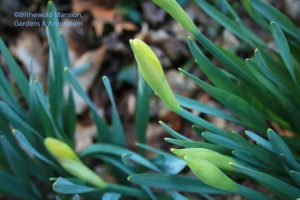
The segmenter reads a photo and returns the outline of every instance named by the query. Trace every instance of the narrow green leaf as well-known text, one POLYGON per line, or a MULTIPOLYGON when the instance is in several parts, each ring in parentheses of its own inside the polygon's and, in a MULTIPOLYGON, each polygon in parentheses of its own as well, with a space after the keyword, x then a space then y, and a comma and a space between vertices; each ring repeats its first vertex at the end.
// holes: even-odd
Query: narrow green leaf
POLYGON ((268 24, 264 18, 255 11, 252 5, 249 0, 241 0, 242 3, 244 7, 247 12, 251 17, 254 21, 262 27, 266 29, 268 29, 268 24))
POLYGON ((103 82, 107 93, 109 98, 112 105, 112 129, 111 142, 116 145, 124 147, 125 145, 125 136, 122 124, 118 113, 116 105, 114 99, 111 86, 109 80, 105 75, 103 78, 103 82))
POLYGON ((98 143, 90 146, 83 150, 80 155, 83 157, 86 157, 94 155, 103 154, 108 154, 118 156, 122 157, 121 156, 124 154, 129 154, 131 155, 131 159, 140 164, 154 171, 155 171, 159 172, 160 170, 156 166, 146 159, 140 155, 134 152, 124 148, 108 144, 102 144, 98 143))
POLYGON ((29 102, 29 86, 28 81, 25 75, 11 54, 1 38, 0 39, 0 50, 4 57, 11 74, 12 74, 20 90, 26 101, 27 102, 29 102))
POLYGON ((248 151, 240 150, 235 150, 231 152, 233 153, 232 154, 241 161, 238 162, 242 163, 242 162, 253 167, 262 169, 266 171, 270 171, 268 166, 265 165, 255 158, 252 154, 247 152, 248 151))
POLYGON ((264 186, 275 194, 284 199, 295 199, 299 198, 300 194, 300 190, 297 188, 291 185, 272 176, 264 173, 260 172, 241 166, 242 165, 233 164, 234 167, 240 172, 244 174, 249 176, 264 186))
POLYGON ((8 194, 17 198, 24 200, 37 200, 38 198, 33 195, 28 189, 26 186, 20 184, 16 178, 0 170, 0 189, 1 193, 8 194), (17 191, 19 192, 16 192, 17 191))
POLYGON ((290 176, 299 187, 300 185, 300 172, 291 170, 292 171, 289 171, 290 176))
POLYGON ((112 192, 106 192, 108 193, 104 193, 102 197, 102 200, 119 200, 121 198, 121 194, 112 192))
POLYGON ((74 135, 76 126, 76 122, 77 118, 76 114, 75 103, 72 90, 70 89, 69 88, 67 100, 65 101, 63 113, 63 123, 65 134, 68 135, 69 139, 72 140, 74 139, 74 135))
POLYGON ((174 144, 182 147, 189 148, 204 148, 208 149, 222 153, 229 153, 231 152, 228 148, 222 147, 221 146, 208 143, 203 142, 189 141, 182 140, 178 139, 166 138, 164 140, 172 144, 174 144))
POLYGON ((51 1, 49 1, 47 6, 47 10, 50 14, 47 20, 50 25, 51 23, 51 25, 47 27, 49 44, 50 44, 50 48, 53 48, 54 51, 59 51, 59 45, 61 41, 59 39, 59 27, 57 24, 59 21, 56 14, 57 12, 57 10, 53 2, 51 1))
POLYGON ((225 90, 230 91, 236 93, 240 93, 239 89, 236 85, 231 78, 230 78, 218 67, 213 64, 202 51, 191 37, 188 37, 187 41, 188 43, 189 48, 193 56, 199 67, 214 84, 219 87, 224 89, 225 90))
POLYGON ((169 192, 173 199, 174 200, 187 200, 189 199, 177 192, 174 192, 172 191, 170 192, 169 192))
POLYGON ((227 132, 222 129, 219 128, 213 124, 194 114, 186 110, 181 110, 181 111, 177 113, 179 115, 189 121, 197 125, 206 129, 207 130, 217 133, 221 135, 227 135, 227 132))
POLYGON ((166 190, 171 190, 189 192, 201 194, 222 194, 226 193, 226 192, 210 187, 198 180, 188 177, 174 175, 160 174, 136 174, 138 175, 133 175, 128 178, 131 182, 138 184, 143 185, 150 187, 159 188, 166 190))
POLYGON ((28 168, 25 161, 18 150, 2 135, 1 137, 0 135, 0 144, 5 155, 7 161, 11 169, 22 184, 29 182, 29 173, 28 168))
MULTIPOLYGON (((254 35, 251 30, 247 30, 247 32, 244 32, 245 29, 242 29, 237 22, 231 19, 225 15, 221 12, 216 9, 212 6, 208 4, 205 0, 196 0, 196 4, 200 7, 211 17, 226 28, 241 39, 250 45, 253 46, 258 45, 252 41, 250 35, 252 36, 254 35)), ((222 1, 225 2, 227 1, 222 1)))
POLYGON ((8 105, 3 102, 0 101, 0 112, 2 112, 3 113, 5 117, 13 127, 24 131, 26 134, 30 135, 30 133, 32 133, 39 137, 40 137, 40 134, 25 120, 14 112, 8 105))
POLYGON ((161 168, 163 172, 170 174, 178 174, 186 165, 184 161, 171 154, 164 152, 155 148, 151 147, 147 145, 137 143, 136 145, 141 148, 159 155, 159 158, 153 160, 153 164, 154 163, 159 167, 161 168))
POLYGON ((245 134, 250 138, 255 141, 258 145, 269 151, 273 151, 272 150, 270 143, 267 140, 260 136, 250 131, 245 131, 245 134))
POLYGON ((194 141, 190 139, 175 131, 166 124, 164 122, 160 121, 159 122, 164 129, 172 136, 175 138, 187 141, 194 141))
POLYGON ((85 101, 91 110, 93 118, 97 127, 99 138, 97 139, 103 142, 109 142, 110 140, 110 135, 111 131, 108 127, 106 123, 102 120, 98 114, 96 106, 95 106, 91 100, 87 95, 80 85, 72 71, 71 71, 67 68, 65 68, 65 72, 67 75, 68 80, 74 89, 85 101))
POLYGON ((71 67, 71 65, 69 57, 69 50, 66 38, 65 38, 64 34, 60 33, 59 35, 59 39, 61 48, 62 60, 63 66, 66 66, 71 67))
POLYGON ((260 130, 266 130, 267 126, 264 119, 264 116, 260 113, 251 105, 248 102, 236 95, 228 92, 222 89, 212 86, 183 70, 180 70, 181 72, 190 78, 197 84, 212 96, 227 107, 228 108, 236 115, 237 115, 241 122, 250 127, 253 128, 260 130))
POLYGON ((286 38, 279 25, 275 22, 271 22, 270 26, 271 32, 272 34, 278 49, 282 59, 287 67, 290 74, 296 83, 297 82, 296 71, 296 69, 293 63, 293 59, 291 53, 288 43, 287 39, 286 38))
POLYGON ((239 120, 236 119, 232 116, 231 115, 224 112, 219 109, 212 107, 200 102, 194 100, 183 96, 177 95, 176 96, 177 100, 179 101, 180 105, 186 108, 192 109, 196 111, 215 116, 233 122, 237 124, 240 124, 239 120))
MULTIPOLYGON (((120 170, 128 175, 132 175, 136 173, 135 171, 130 168, 126 166, 121 162, 119 160, 115 159, 110 156, 107 156, 101 155, 96 157, 112 165, 118 169, 119 170, 120 170)), ((144 186, 141 186, 141 187, 148 195, 151 199, 156 200, 155 196, 151 191, 150 189, 144 186)))
POLYGON ((137 140, 140 143, 145 143, 146 141, 146 133, 149 120, 150 116, 150 100, 153 94, 153 93, 151 89, 140 74, 139 75, 138 79, 137 96, 136 108, 135 119, 135 124, 137 140))
POLYGON ((15 107, 15 109, 20 111, 21 114, 23 111, 23 109, 17 99, 15 94, 13 94, 13 92, 9 83, 2 69, 2 66, 0 66, 0 81, 1 93, 5 93, 7 95, 1 95, 1 98, 8 103, 10 103, 11 106, 15 107), (6 97, 8 98, 5 98, 6 97))
POLYGON ((277 133, 270 129, 268 131, 268 136, 271 146, 273 150, 279 158, 284 160, 283 162, 284 166, 286 164, 294 170, 300 171, 300 165, 296 160, 293 154, 286 143, 285 143, 277 133))
POLYGON ((279 24, 282 29, 288 33, 296 39, 296 40, 300 41, 300 32, 290 19, 278 10, 265 1, 261 0, 252 0, 250 1, 253 7, 258 13, 266 18, 270 21, 273 21, 279 24))
POLYGON ((14 130, 14 133, 15 137, 22 147, 30 153, 38 158, 43 161, 50 165, 54 166, 58 166, 57 165, 53 163, 53 162, 43 155, 37 150, 33 147, 24 135, 23 133, 18 130, 14 130))
POLYGON ((240 58, 236 56, 232 53, 227 50, 223 49, 223 48, 216 45, 204 36, 201 32, 197 32, 195 36, 202 45, 203 46, 216 58, 229 69, 235 75, 241 78, 250 84, 255 84, 255 82, 247 74, 242 66, 243 66, 243 62, 239 62, 240 58))
POLYGON ((88 193, 92 192, 99 191, 99 189, 83 185, 76 183, 73 182, 64 178, 59 177, 54 183, 53 186, 53 190, 58 193, 65 194, 75 194, 88 193))
POLYGON ((35 81, 34 87, 35 85, 35 91, 39 108, 39 116, 40 116, 44 126, 46 133, 47 136, 53 136, 62 140, 63 140, 63 137, 58 128, 50 112, 50 107, 49 109, 47 98, 43 92, 42 90, 42 86, 37 82, 39 81, 35 81))
POLYGON ((218 145, 234 150, 232 149, 236 149, 240 148, 240 145, 228 138, 221 135, 216 134, 208 132, 203 132, 202 135, 203 138, 208 141, 214 144, 218 144, 218 145))

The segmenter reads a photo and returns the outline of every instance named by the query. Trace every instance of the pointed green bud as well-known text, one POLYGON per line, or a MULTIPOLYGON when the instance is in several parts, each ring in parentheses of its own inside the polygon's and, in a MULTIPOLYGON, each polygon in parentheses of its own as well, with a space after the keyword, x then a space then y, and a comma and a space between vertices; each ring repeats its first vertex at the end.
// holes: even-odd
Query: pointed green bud
POLYGON ((136 60, 138 67, 139 71, 145 80, 154 91, 156 95, 160 97, 160 98, 172 111, 177 112, 181 111, 182 109, 179 104, 174 95, 168 83, 161 65, 160 62, 155 54, 152 50, 147 44, 142 41, 138 39, 133 39, 135 40, 130 40, 130 44, 136 60))
POLYGON ((185 29, 193 34, 195 34, 198 32, 198 28, 195 25, 190 17, 182 8, 177 2, 176 0, 152 0, 152 1, 168 13, 185 28, 185 29))
POLYGON ((51 154, 59 163, 63 168, 71 174, 77 177, 83 181, 95 186, 98 188, 102 188, 106 187, 107 184, 95 173, 82 163, 81 161, 73 150, 66 144, 65 143, 53 138, 49 137, 45 139, 44 143, 46 147, 51 154))
POLYGON ((236 183, 222 172, 217 166, 205 160, 192 158, 194 157, 185 156, 184 158, 191 170, 195 175, 198 179, 202 181, 208 185, 222 190, 229 191, 235 191, 239 189, 239 185, 236 183))
POLYGON ((197 159, 205 160, 217 166, 218 168, 227 170, 232 171, 234 171, 234 167, 229 163, 236 163, 236 161, 232 158, 228 156, 223 155, 219 153, 208 149, 200 148, 188 148, 184 149, 171 149, 172 152, 176 155, 181 158, 183 158, 186 156, 197 159))

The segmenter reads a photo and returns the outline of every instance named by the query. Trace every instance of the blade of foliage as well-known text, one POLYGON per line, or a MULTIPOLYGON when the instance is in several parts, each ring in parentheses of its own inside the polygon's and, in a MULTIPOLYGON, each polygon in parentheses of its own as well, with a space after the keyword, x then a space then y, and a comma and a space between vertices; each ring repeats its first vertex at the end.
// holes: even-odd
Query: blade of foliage
POLYGON ((97 127, 99 136, 100 137, 99 140, 104 142, 108 142, 110 141, 110 137, 109 136, 111 131, 110 130, 107 126, 107 125, 100 117, 97 112, 97 108, 96 107, 84 91, 78 82, 75 76, 72 71, 71 71, 67 68, 65 68, 65 72, 67 75, 68 80, 74 89, 85 101, 91 110, 93 118, 97 127))
POLYGON ((297 199, 300 195, 300 190, 293 186, 289 184, 271 176, 267 174, 253 170, 250 169, 242 166, 233 164, 240 172, 245 174, 249 176, 270 190, 275 194, 276 194, 282 198, 289 199, 297 199))
POLYGON ((183 70, 181 70, 181 72, 191 79, 202 88, 211 95, 227 107, 231 109, 238 117, 245 124, 254 128, 255 127, 260 129, 258 130, 264 130, 268 128, 264 122, 264 117, 253 107, 247 102, 241 98, 233 94, 219 88, 214 87, 199 79, 194 76, 183 70))
POLYGON ((81 156, 84 157, 86 157, 99 154, 108 154, 112 155, 121 156, 124 154, 129 154, 131 155, 131 159, 140 164, 154 171, 160 171, 156 166, 142 156, 134 152, 127 149, 112 145, 108 144, 102 144, 98 143, 100 144, 95 144, 88 147, 81 152, 81 156))
POLYGON ((295 66, 294 66, 292 57, 288 43, 286 38, 279 25, 275 22, 271 22, 270 27, 272 34, 279 51, 282 58, 284 62, 288 69, 291 76, 294 80, 296 82, 297 82, 296 75, 296 71, 295 66))
POLYGON ((42 154, 30 144, 30 143, 24 135, 23 133, 18 130, 14 130, 14 133, 15 137, 22 147, 28 151, 31 154, 50 165, 54 166, 58 166, 55 164, 50 160, 42 154))
POLYGON ((67 179, 60 177, 54 182, 53 186, 53 190, 56 192, 63 194, 75 194, 88 193, 92 192, 99 191, 99 189, 83 185, 76 183, 73 182, 67 179))
POLYGON ((273 21, 277 23, 281 26, 282 29, 291 35, 295 39, 298 41, 300 41, 300 33, 298 29, 296 27, 291 21, 290 19, 283 14, 278 10, 269 4, 264 1, 260 0, 252 0, 250 1, 253 6, 253 7, 258 13, 266 18, 270 21, 273 21))
POLYGON ((16 197, 20 199, 28 200, 32 200, 39 199, 33 195, 27 188, 20 184, 16 178, 0 170, 0 180, 1 178, 0 185, 0 191, 5 194, 8 194, 12 196, 16 197), (19 192, 16 192, 17 191, 19 192))
POLYGON ((186 141, 194 141, 190 139, 175 131, 162 121, 159 121, 160 124, 167 132, 168 133, 173 137, 179 139, 186 141))
POLYGON ((27 102, 29 102, 29 96, 28 98, 29 92, 28 81, 25 75, 9 51, 2 39, 1 37, 0 39, 0 50, 4 57, 6 61, 7 65, 17 84, 20 90, 20 91, 27 102))
POLYGON ((277 155, 278 157, 283 159, 284 160, 284 164, 286 164, 292 168, 294 170, 300 171, 300 165, 296 160, 293 154, 287 145, 281 138, 281 137, 276 134, 273 130, 269 129, 268 132, 268 136, 272 149, 277 155))
POLYGON ((178 174, 186 165, 184 161, 171 154, 165 152, 152 147, 147 145, 137 143, 136 145, 141 148, 148 151, 152 152, 160 156, 156 159, 153 162, 162 169, 163 172, 170 174, 178 174))
POLYGON ((114 99, 112 92, 112 89, 109 81, 107 77, 105 75, 103 78, 103 82, 107 93, 109 97, 110 101, 112 105, 112 127, 111 142, 116 145, 124 147, 125 145, 125 137, 123 127, 118 113, 114 99))
POLYGON ((233 117, 231 115, 224 112, 219 109, 212 107, 202 103, 180 95, 176 95, 177 100, 179 101, 180 105, 187 108, 192 109, 196 111, 201 112, 215 116, 220 118, 225 119, 232 122, 239 124, 240 122, 233 117))
POLYGON ((150 116, 150 100, 153 94, 153 93, 150 87, 146 83, 140 74, 139 74, 138 78, 137 97, 135 119, 135 124, 137 140, 140 143, 145 143, 146 141, 146 132, 150 116))
POLYGON ((138 175, 133 175, 128 178, 131 182, 138 184, 144 185, 146 186, 158 188, 166 190, 171 190, 189 192, 201 194, 222 194, 226 192, 216 189, 212 188, 206 185, 200 181, 189 177, 179 176, 175 175, 159 174, 136 174, 138 175))
POLYGON ((20 153, 18 151, 5 137, 6 136, 0 136, 0 143, 2 150, 4 153, 9 165, 11 169, 14 173, 18 179, 21 183, 27 183, 29 179, 28 172, 28 168, 25 161, 22 157, 20 153))

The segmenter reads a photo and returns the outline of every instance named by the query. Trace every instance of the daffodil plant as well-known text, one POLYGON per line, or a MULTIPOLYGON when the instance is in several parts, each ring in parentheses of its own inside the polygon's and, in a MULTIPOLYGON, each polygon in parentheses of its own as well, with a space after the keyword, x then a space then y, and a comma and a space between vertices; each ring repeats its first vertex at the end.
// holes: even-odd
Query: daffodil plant
MULTIPOLYGON (((181 69, 178 69, 231 111, 232 115, 221 111, 186 97, 173 94, 165 78, 162 67, 154 53, 144 42, 136 39, 130 41, 131 47, 135 56, 139 71, 149 85, 161 99, 171 110, 193 123, 193 129, 204 141, 194 141, 174 131, 164 123, 160 122, 163 127, 173 138, 166 138, 165 141, 184 148, 180 149, 170 149, 173 153, 184 160, 199 181, 214 188, 231 193, 235 193, 250 199, 298 199, 300 195, 300 187, 299 138, 295 135, 299 134, 299 105, 296 99, 299 94, 300 32, 294 24, 282 13, 263 0, 242 0, 241 2, 248 14, 263 28, 271 33, 277 48, 276 50, 268 49, 266 43, 253 32, 240 18, 228 1, 221 1, 217 3, 225 9, 221 11, 206 0, 195 0, 196 4, 211 17, 238 37, 249 48, 255 48, 254 55, 244 60, 228 50, 216 45, 200 32, 189 16, 175 0, 153 0, 153 2, 166 11, 192 35, 188 37, 187 42, 195 61, 203 72, 211 81, 214 85, 209 84, 181 69), (259 132, 246 131, 247 139, 239 133, 222 130, 214 125, 187 111, 183 107, 198 111, 221 118, 259 132), (282 127, 294 132, 292 138, 283 138, 271 129, 264 133, 268 126, 268 121, 272 121, 282 127), (267 193, 249 188, 235 181, 236 176, 239 180, 252 179, 267 189, 267 193), (216 59, 225 66, 225 70, 220 69, 207 57, 197 43, 195 39, 216 59), (249 139, 253 140, 256 144, 249 142, 249 139)), ((142 174, 132 176, 131 180, 136 183, 145 183, 156 178, 142 174)), ((197 189, 191 188, 190 192, 208 194, 212 191, 197 189)), ((172 187, 178 189, 181 185, 179 181, 172 187)), ((198 183, 189 180, 192 185, 197 188, 198 183)), ((157 181, 162 179, 156 177, 157 181)), ((159 186, 163 188, 167 186, 159 186)))

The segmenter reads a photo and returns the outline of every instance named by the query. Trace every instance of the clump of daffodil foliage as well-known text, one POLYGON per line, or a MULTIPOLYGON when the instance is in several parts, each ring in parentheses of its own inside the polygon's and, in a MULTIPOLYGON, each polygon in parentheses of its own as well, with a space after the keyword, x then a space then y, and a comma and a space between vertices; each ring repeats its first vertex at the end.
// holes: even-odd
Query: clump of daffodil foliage
MULTIPOLYGON (((127 148, 124 130, 116 108, 110 83, 107 77, 103 76, 103 83, 112 106, 112 115, 111 124, 107 123, 98 113, 96 108, 75 77, 78 73, 74 71, 70 64, 67 42, 57 26, 50 26, 46 28, 49 46, 48 86, 44 87, 41 82, 35 79, 35 74, 31 71, 28 78, 11 54, 2 39, 0 39, 0 51, 9 73, 14 79, 14 83, 9 82, 1 65, 0 72, 0 197, 10 197, 27 200, 64 199, 132 199, 170 199, 182 196, 175 191, 159 193, 146 186, 133 184, 127 180, 128 176, 140 173, 152 172, 168 174, 176 174, 186 166, 185 162, 170 153, 163 152, 145 145, 145 134, 149 117, 150 99, 153 93, 141 77, 137 85, 136 125, 137 147, 139 154, 127 148), (76 123, 75 105, 73 95, 75 91, 88 105, 97 130, 97 142, 80 152, 76 152, 74 136, 76 123), (99 160, 104 172, 98 173, 94 170, 96 166, 88 166, 91 160, 99 160), (154 153, 152 158, 144 156, 146 150, 154 153), (22 105, 19 98, 23 98, 22 105)), ((51 0, 48 4, 48 12, 53 14, 47 19, 56 25, 58 20, 55 16, 56 9, 51 0)))
POLYGON ((253 32, 239 17, 228 1, 215 1, 216 5, 207 0, 195 0, 196 4, 212 18, 239 38, 241 43, 249 49, 253 49, 253 54, 244 60, 236 55, 231 51, 213 43, 198 29, 190 18, 175 0, 153 0, 153 2, 162 8, 183 26, 192 35, 187 38, 187 43, 194 59, 203 73, 208 77, 212 84, 206 82, 182 69, 180 71, 228 109, 231 113, 229 114, 189 98, 174 94, 170 88, 163 72, 162 67, 154 53, 143 41, 136 39, 131 40, 130 42, 140 73, 155 93, 165 104, 171 110, 194 124, 192 128, 203 140, 196 141, 174 131, 164 123, 160 123, 172 137, 164 140, 178 147, 170 150, 185 162, 198 180, 193 179, 189 176, 181 176, 173 177, 160 174, 144 174, 134 175, 129 178, 134 183, 170 190, 178 190, 197 194, 205 198, 212 199, 211 194, 219 194, 228 195, 233 193, 251 199, 300 199, 300 170, 299 155, 300 147, 299 143, 300 125, 299 121, 300 107, 299 101, 300 89, 300 31, 291 21, 291 20, 264 0, 242 0, 241 4, 252 19, 267 32, 271 35, 277 48, 270 49, 265 41, 253 32), (185 109, 198 111, 224 119, 247 128, 246 137, 240 133, 223 130, 202 118, 193 114, 185 109), (283 129, 288 129, 293 133, 291 137, 283 137, 269 127, 275 123, 283 129), (244 179, 260 185, 262 187, 256 190, 243 185, 244 179), (224 69, 214 64, 210 59, 217 59, 224 69), (207 56, 204 50, 209 53, 212 57, 207 56), (173 180, 173 185, 166 180, 173 180), (222 6, 222 12, 217 6, 222 6))

